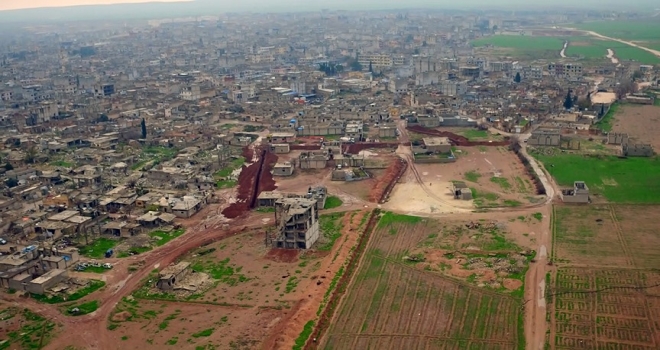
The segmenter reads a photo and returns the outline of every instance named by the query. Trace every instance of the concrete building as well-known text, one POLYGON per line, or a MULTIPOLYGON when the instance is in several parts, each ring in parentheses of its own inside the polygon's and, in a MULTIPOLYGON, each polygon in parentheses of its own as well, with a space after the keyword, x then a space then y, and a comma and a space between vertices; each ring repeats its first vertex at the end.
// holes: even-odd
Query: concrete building
POLYGON ((551 76, 562 78, 569 78, 580 77, 583 73, 583 69, 582 65, 571 63, 550 63, 548 66, 548 71, 551 76))
POLYGON ((328 160, 326 155, 322 153, 308 152, 302 152, 298 158, 298 162, 301 169, 324 169, 327 165, 327 160, 328 160))
POLYGON ((368 68, 371 63, 372 68, 377 68, 379 69, 392 67, 394 64, 394 60, 392 56, 388 54, 360 54, 357 59, 364 69, 368 68))
POLYGON ((580 181, 575 181, 572 189, 563 189, 560 194, 561 198, 564 203, 589 203, 590 199, 589 198, 589 190, 587 186, 584 182, 580 181))
POLYGON ((652 145, 648 144, 623 144, 622 147, 622 152, 624 156, 631 157, 650 157, 654 155, 654 151, 652 145))
POLYGON ((54 269, 47 272, 41 276, 30 281, 26 283, 25 290, 30 293, 42 295, 49 289, 55 286, 59 283, 67 279, 68 275, 67 271, 62 269, 54 269))
POLYGON ((289 176, 293 175, 294 170, 294 166, 292 163, 288 162, 283 162, 285 163, 278 163, 274 165, 273 170, 273 176, 289 176))
POLYGON ((169 266, 159 272, 159 278, 156 284, 157 288, 164 290, 173 290, 177 282, 181 282, 188 274, 190 271, 190 262, 180 262, 173 266, 169 266))
POLYGON ((187 86, 182 88, 180 95, 183 100, 188 101, 196 101, 200 99, 201 97, 201 93, 200 88, 198 85, 194 84, 193 85, 187 86))
POLYGON ((290 153, 290 145, 286 143, 281 143, 279 144, 271 144, 270 147, 272 153, 279 154, 286 154, 290 153))
POLYGON ((430 137, 426 138, 423 138, 424 146, 425 144, 427 150, 431 152, 438 153, 447 153, 451 152, 451 144, 449 138, 445 137, 430 137))
POLYGON ((610 144, 619 145, 623 145, 628 144, 629 137, 628 134, 624 133, 608 133, 607 138, 607 143, 610 144))
POLYGON ((454 196, 454 199, 468 200, 472 200, 473 198, 472 192, 471 190, 464 182, 460 181, 454 181, 452 184, 452 192, 454 196))
POLYGON ((388 91, 398 94, 403 94, 408 92, 408 87, 407 82, 409 81, 405 78, 394 78, 389 80, 388 87, 388 91))
POLYGON ((319 228, 317 200, 311 199, 299 199, 287 198, 278 200, 275 205, 275 217, 277 228, 277 236, 273 241, 273 245, 278 248, 293 249, 310 249, 314 243, 318 240, 320 232, 319 228))
POLYGON ((537 130, 532 133, 531 137, 527 141, 528 144, 534 146, 546 146, 559 147, 561 144, 561 136, 559 130, 537 130))
POLYGON ((449 96, 461 96, 467 93, 468 86, 466 81, 443 80, 440 83, 438 87, 440 92, 444 95, 449 96))

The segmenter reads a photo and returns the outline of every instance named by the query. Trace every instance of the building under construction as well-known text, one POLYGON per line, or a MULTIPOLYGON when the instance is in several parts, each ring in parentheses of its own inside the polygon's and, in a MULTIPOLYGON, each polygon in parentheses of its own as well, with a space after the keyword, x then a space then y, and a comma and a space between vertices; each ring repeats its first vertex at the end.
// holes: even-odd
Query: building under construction
POLYGON ((318 218, 318 203, 316 199, 312 198, 280 198, 275 203, 275 216, 276 226, 275 236, 270 240, 274 247, 278 248, 293 249, 310 249, 314 243, 318 240, 320 232, 318 218))

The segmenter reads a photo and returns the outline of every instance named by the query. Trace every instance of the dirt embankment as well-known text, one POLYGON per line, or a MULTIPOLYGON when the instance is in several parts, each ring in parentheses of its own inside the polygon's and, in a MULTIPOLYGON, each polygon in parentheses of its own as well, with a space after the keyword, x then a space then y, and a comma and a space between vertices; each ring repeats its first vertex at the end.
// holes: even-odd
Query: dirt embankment
POLYGON ((366 149, 378 149, 391 148, 396 149, 399 145, 399 143, 386 143, 378 142, 380 143, 368 142, 363 142, 361 143, 357 143, 347 144, 343 145, 343 148, 342 152, 346 154, 357 154, 362 151, 366 149))
POLYGON ((321 149, 321 145, 319 144, 293 144, 291 145, 290 146, 290 150, 303 150, 310 151, 319 150, 321 149))
POLYGON ((369 201, 375 203, 383 203, 389 195, 398 181, 407 169, 408 165, 406 161, 401 158, 398 158, 392 162, 386 170, 384 175, 380 178, 370 192, 369 197, 369 201))
POLYGON ((248 166, 244 166, 238 178, 238 193, 236 201, 222 211, 223 215, 228 218, 235 218, 240 216, 255 207, 258 195, 263 191, 271 191, 277 188, 270 171, 279 158, 265 149, 252 150, 245 148, 242 155, 247 159, 251 159, 255 152, 260 152, 260 156, 258 161, 248 166))
POLYGON ((510 145, 511 141, 510 140, 500 141, 469 141, 469 139, 463 136, 455 134, 450 132, 434 130, 420 126, 415 125, 413 126, 408 126, 407 129, 412 132, 428 135, 440 137, 445 137, 449 138, 452 143, 456 146, 505 146, 510 145))
POLYGON ((307 350, 317 349, 320 344, 320 340, 324 333, 329 327, 335 312, 341 300, 349 285, 353 274, 359 265, 359 261, 369 241, 369 237, 373 231, 379 219, 380 210, 376 209, 371 213, 368 221, 363 233, 360 237, 356 247, 348 258, 344 272, 337 282, 335 289, 329 296, 328 301, 319 318, 310 337, 303 348, 307 350), (318 341, 313 341, 314 338, 318 341))
POLYGON ((523 165, 528 176, 533 180, 537 195, 546 195, 546 190, 541 180, 532 167, 529 161, 522 152, 521 147, 517 142, 511 146, 511 150, 515 153, 523 165))

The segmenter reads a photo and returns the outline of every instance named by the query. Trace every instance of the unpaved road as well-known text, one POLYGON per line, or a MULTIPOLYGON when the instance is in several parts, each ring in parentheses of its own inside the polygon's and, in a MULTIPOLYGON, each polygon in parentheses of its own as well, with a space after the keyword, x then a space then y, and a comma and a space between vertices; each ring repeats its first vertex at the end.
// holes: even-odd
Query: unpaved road
POLYGON ((566 58, 565 52, 568 46, 568 41, 566 41, 565 40, 564 45, 561 51, 560 50, 560 55, 562 58, 566 58))

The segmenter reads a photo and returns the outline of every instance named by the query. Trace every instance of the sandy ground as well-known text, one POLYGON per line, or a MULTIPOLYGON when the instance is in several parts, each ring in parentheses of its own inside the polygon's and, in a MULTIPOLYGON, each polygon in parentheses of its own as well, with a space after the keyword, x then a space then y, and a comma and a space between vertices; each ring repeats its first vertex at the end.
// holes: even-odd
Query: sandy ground
POLYGON ((637 140, 638 143, 651 144, 656 150, 660 149, 660 138, 657 137, 660 135, 660 107, 649 105, 629 105, 621 106, 614 118, 613 132, 627 133, 630 138, 637 140))
MULTIPOLYGON (((456 213, 463 213, 470 212, 476 209, 473 201, 455 200, 451 192, 451 181, 466 181, 467 185, 483 193, 487 192, 497 194, 502 200, 507 199, 520 201, 523 206, 530 203, 529 198, 534 196, 534 191, 522 164, 514 154, 503 147, 462 147, 456 152, 459 156, 457 162, 446 164, 415 164, 412 170, 412 162, 407 172, 393 191, 389 202, 383 205, 384 209, 420 215, 431 214, 456 213), (498 177, 505 178, 512 187, 508 190, 491 181, 491 177, 498 177), (465 180, 465 172, 478 172, 481 176, 477 182, 470 182, 465 180), (413 174, 415 169, 418 173, 419 179, 413 174), (524 188, 518 186, 521 181, 524 188)), ((409 148, 400 147, 400 156, 409 157, 409 148)))
POLYGON ((598 92, 596 93, 591 95, 592 104, 593 103, 597 104, 601 103, 605 104, 609 104, 615 101, 616 101, 616 93, 604 92, 598 92))
POLYGON ((615 54, 613 50, 608 48, 607 51, 607 58, 610 59, 613 64, 618 64, 619 62, 618 58, 615 57, 615 54))

